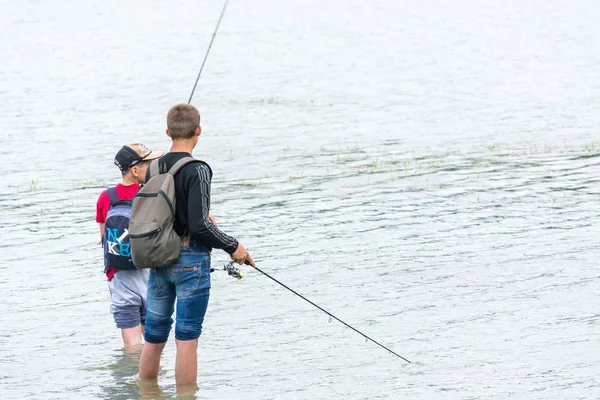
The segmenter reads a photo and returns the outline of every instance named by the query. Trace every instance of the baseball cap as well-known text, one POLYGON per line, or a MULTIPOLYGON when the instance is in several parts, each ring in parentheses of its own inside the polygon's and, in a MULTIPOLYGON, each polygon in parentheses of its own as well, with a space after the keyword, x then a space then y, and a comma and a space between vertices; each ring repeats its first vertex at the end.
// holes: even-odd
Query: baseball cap
POLYGON ((119 167, 121 171, 126 171, 137 164, 142 161, 152 160, 158 158, 163 155, 163 152, 153 151, 141 143, 126 144, 121 148, 115 156, 114 163, 119 167))

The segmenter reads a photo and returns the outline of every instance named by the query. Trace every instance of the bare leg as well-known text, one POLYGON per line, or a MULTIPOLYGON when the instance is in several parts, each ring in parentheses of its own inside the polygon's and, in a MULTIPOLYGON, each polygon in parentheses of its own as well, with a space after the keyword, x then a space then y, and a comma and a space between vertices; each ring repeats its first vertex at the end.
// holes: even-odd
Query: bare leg
POLYGON ((176 358, 175 377, 177 385, 187 385, 196 383, 197 377, 197 353, 198 339, 188 340, 184 341, 176 340, 177 350, 176 358))
POLYGON ((164 348, 166 343, 154 344, 146 342, 142 350, 142 354, 140 358, 139 373, 139 379, 157 379, 160 365, 160 359, 162 351, 164 348))
POLYGON ((127 350, 133 350, 140 349, 143 342, 142 339, 142 325, 137 326, 132 328, 126 328, 122 329, 122 336, 126 351, 127 350))

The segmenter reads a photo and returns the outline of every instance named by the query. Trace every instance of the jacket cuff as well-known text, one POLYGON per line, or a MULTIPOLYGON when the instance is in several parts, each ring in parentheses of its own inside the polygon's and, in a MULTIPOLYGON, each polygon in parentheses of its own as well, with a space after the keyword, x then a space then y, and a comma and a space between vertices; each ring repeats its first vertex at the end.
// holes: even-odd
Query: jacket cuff
POLYGON ((239 244, 239 243, 235 238, 234 240, 234 245, 228 247, 223 249, 230 255, 231 255, 236 251, 239 244))

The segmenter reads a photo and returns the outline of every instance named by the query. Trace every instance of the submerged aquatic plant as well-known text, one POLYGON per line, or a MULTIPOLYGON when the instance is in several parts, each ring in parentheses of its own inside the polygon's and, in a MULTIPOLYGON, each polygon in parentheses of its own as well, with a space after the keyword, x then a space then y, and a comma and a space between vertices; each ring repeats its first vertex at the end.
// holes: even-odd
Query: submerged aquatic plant
POLYGON ((267 98, 254 99, 250 100, 250 103, 259 104, 277 104, 281 102, 274 97, 269 97, 267 98))
POLYGON ((600 149, 600 144, 595 142, 590 142, 592 143, 585 144, 583 148, 584 153, 591 155, 597 153, 600 149))

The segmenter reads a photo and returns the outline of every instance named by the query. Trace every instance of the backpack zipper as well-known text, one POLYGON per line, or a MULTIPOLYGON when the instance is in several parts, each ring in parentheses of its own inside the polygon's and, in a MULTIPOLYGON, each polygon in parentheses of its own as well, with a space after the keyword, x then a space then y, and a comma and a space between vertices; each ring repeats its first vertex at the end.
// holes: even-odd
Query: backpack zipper
POLYGON ((158 193, 162 195, 167 203, 169 207, 173 218, 175 217, 175 212, 174 208, 165 192, 161 190, 160 189, 158 193))
POLYGON ((162 228, 158 228, 154 230, 153 231, 141 234, 129 234, 130 238, 142 238, 150 236, 154 234, 156 234, 160 233, 161 229, 162 228))

